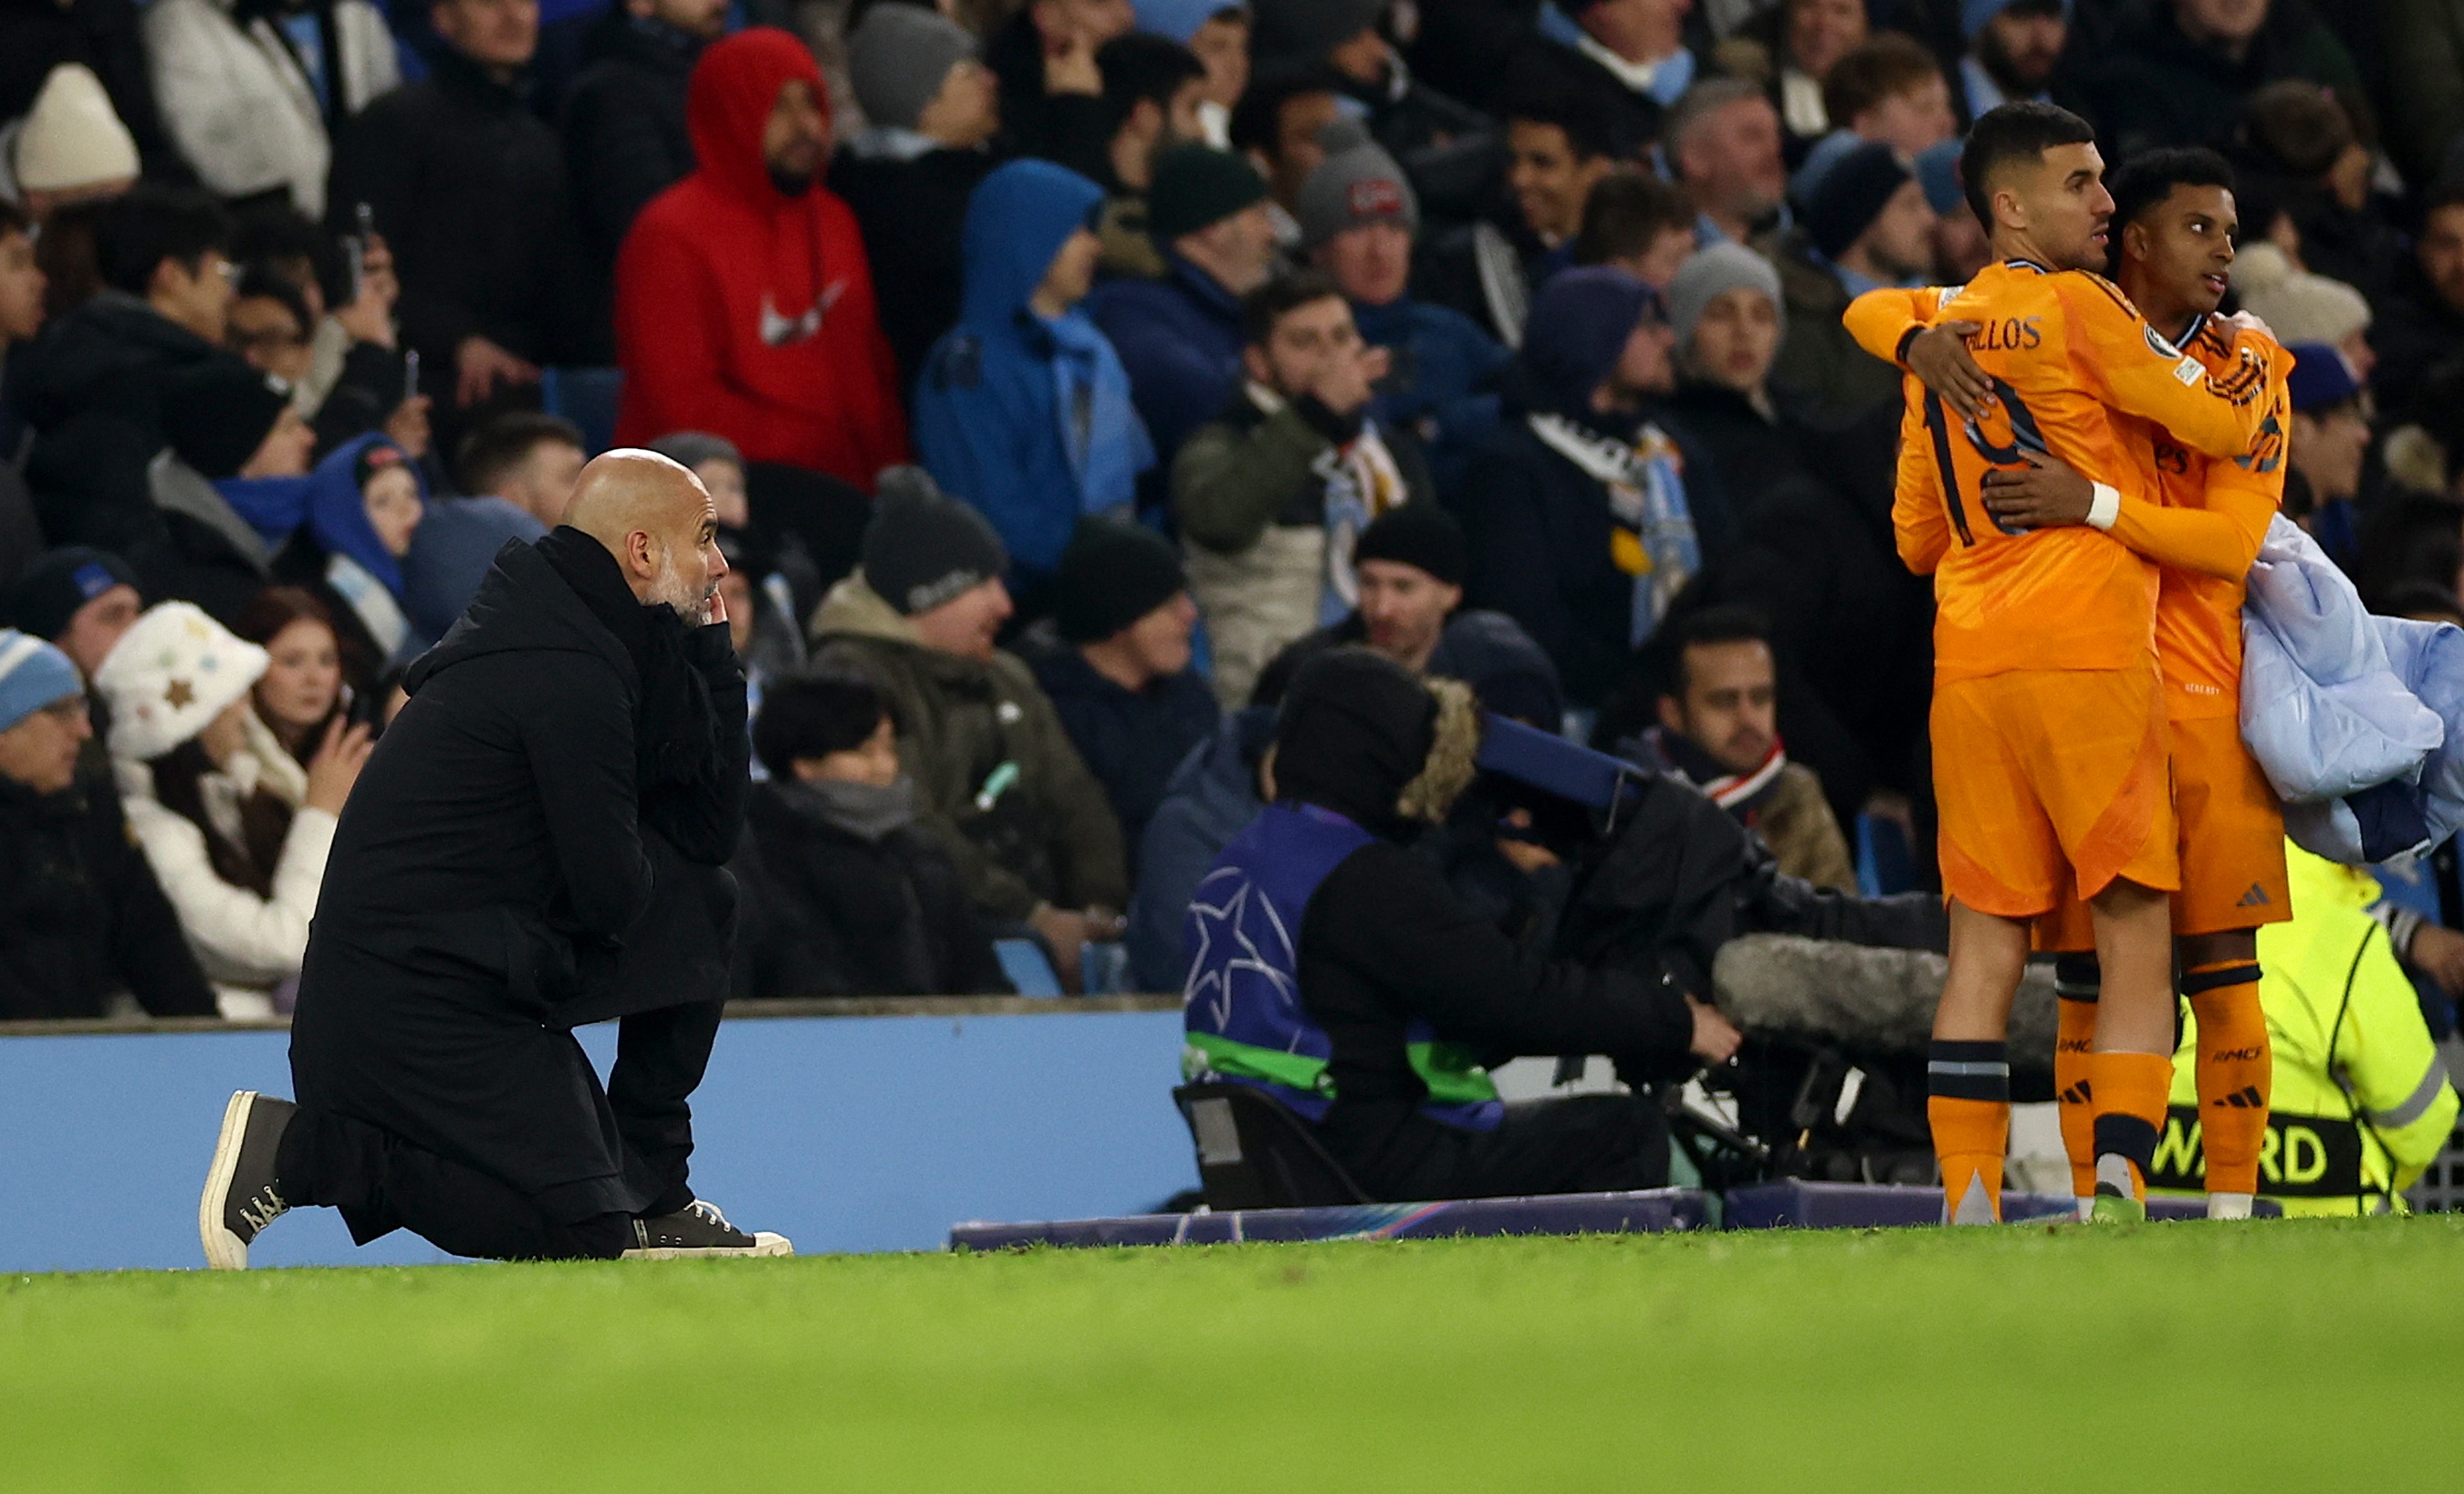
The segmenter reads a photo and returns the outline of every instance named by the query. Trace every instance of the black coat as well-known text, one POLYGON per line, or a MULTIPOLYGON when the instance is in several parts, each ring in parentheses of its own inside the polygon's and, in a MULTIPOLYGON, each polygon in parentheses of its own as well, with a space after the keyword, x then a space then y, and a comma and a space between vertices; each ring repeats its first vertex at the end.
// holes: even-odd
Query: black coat
POLYGON ((621 244, 635 216, 655 196, 693 171, 695 162, 685 115, 689 79, 703 44, 701 39, 659 21, 633 16, 624 6, 611 7, 591 25, 583 44, 584 66, 564 94, 559 126, 567 164, 578 229, 584 252, 602 275, 611 275, 621 244))
POLYGON ((36 433, 25 472, 47 535, 55 544, 86 543, 125 555, 160 532, 149 495, 146 464, 165 444, 160 418, 161 387, 165 377, 217 359, 232 358, 131 295, 106 290, 60 319, 34 343, 11 358, 11 394, 36 433))
POLYGON ((631 998, 673 978, 705 983, 653 992, 663 1001, 717 1000, 732 934, 733 885, 721 868, 741 824, 743 741, 742 677, 708 653, 715 627, 660 645, 656 626, 685 634, 671 613, 637 605, 607 552, 574 530, 558 530, 535 546, 508 542, 465 618, 405 678, 410 700, 380 741, 341 819, 305 961, 292 1037, 297 1097, 493 1174, 566 1219, 647 1207, 649 1197, 626 1179, 612 1115, 582 1052, 561 1028, 658 1002, 631 998))
POLYGON ((1133 858, 1146 824, 1163 800, 1167 781, 1189 752, 1214 733, 1221 712, 1209 685, 1193 670, 1152 682, 1145 691, 1133 693, 1097 672, 1075 648, 1045 638, 1021 648, 1082 759, 1104 788, 1133 858))
POLYGON ((125 989, 153 1016, 214 1016, 216 1000, 183 937, 179 922, 143 853, 131 839, 108 779, 40 797, 12 780, 0 776, 0 1021, 100 1018, 112 994, 125 989))
POLYGON ((449 48, 438 48, 428 78, 381 95, 348 124, 337 145, 329 193, 329 225, 336 232, 353 232, 355 208, 365 202, 394 255, 402 289, 398 311, 405 341, 422 353, 426 391, 451 409, 459 343, 476 334, 533 363, 612 363, 605 276, 588 274, 575 247, 563 153, 554 131, 531 112, 521 88, 498 83, 449 48))
POLYGON ((2437 394, 2431 375, 2454 369, 2464 359, 2464 313, 2446 303, 2414 261, 2400 267, 2395 293, 2376 304, 2368 339, 2379 359, 2371 381, 2381 410, 2395 422, 2430 419, 2438 429, 2453 416, 2433 406, 2437 394))
POLYGON ((913 400, 918 375, 934 342, 958 320, 963 277, 960 233, 973 189, 999 162, 988 150, 935 149, 908 161, 861 156, 842 148, 829 168, 827 186, 847 203, 858 220, 872 275, 878 318, 897 361, 901 400, 913 400))
MULTIPOLYGON (((1575 706, 1597 707, 1627 671, 1634 578, 1616 566, 1611 550, 1613 517, 1608 489, 1535 435, 1525 417, 1542 405, 1517 377, 1510 379, 1506 421, 1471 462, 1459 501, 1472 561, 1465 590, 1467 604, 1507 613, 1556 663, 1567 699, 1575 706)), ((1686 493, 1705 570, 1718 565, 1731 548, 1732 519, 1720 506, 1717 464, 1676 423, 1661 422, 1683 456, 1686 493)))
POLYGON ((1010 993, 986 928, 966 896, 956 864, 938 840, 910 824, 871 841, 840 827, 775 783, 756 786, 748 814, 748 836, 735 867, 746 903, 733 990, 741 999, 839 996, 1010 993))
POLYGON ((1001 159, 1027 155, 1055 162, 1100 183, 1111 179, 1110 147, 1114 126, 1110 108, 1099 96, 1045 93, 1042 36, 1028 9, 1022 9, 993 33, 984 45, 982 60, 998 78, 1001 127, 995 148, 1001 159))

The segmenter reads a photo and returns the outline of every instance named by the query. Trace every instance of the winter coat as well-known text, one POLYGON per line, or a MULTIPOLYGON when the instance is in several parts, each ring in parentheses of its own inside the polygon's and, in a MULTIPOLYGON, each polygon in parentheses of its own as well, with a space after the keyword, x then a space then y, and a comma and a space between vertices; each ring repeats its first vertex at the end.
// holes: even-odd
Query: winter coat
POLYGON ((192 951, 229 1015, 271 1015, 273 989, 298 975, 335 834, 336 817, 327 810, 303 806, 307 772, 251 708, 244 749, 220 770, 205 775, 200 784, 207 810, 225 841, 239 841, 239 805, 262 787, 292 809, 291 824, 271 874, 270 896, 226 881, 214 870, 204 829, 156 799, 153 772, 146 762, 115 757, 114 767, 129 826, 178 917, 192 951))
POLYGON ((1053 708, 1022 660, 1001 651, 984 663, 928 648, 917 639, 913 626, 875 593, 859 571, 835 585, 811 621, 813 668, 859 670, 886 692, 897 715, 901 762, 914 784, 918 825, 939 837, 956 860, 974 906, 998 920, 1023 920, 1042 903, 1067 909, 1122 908, 1129 891, 1120 830, 1101 786, 1088 771, 1053 708), (1015 764, 1014 782, 987 806, 979 798, 1004 764, 1015 764))
POLYGON ((911 399, 934 343, 958 321, 964 271, 961 238, 970 194, 1000 161, 988 149, 950 149, 913 132, 874 129, 858 134, 834 155, 826 181, 856 215, 872 275, 879 320, 896 362, 898 391, 911 399))
POLYGON ((1023 652, 1078 754, 1106 793, 1135 869, 1134 852, 1174 772, 1191 750, 1213 734, 1221 717, 1216 698, 1205 678, 1193 670, 1155 680, 1134 694, 1097 671, 1077 649, 1050 637, 1030 636, 1023 652))
POLYGON ((1792 229, 1759 245, 1779 271, 1787 327, 1770 374, 1771 385, 1803 406, 1812 422, 1828 429, 1845 426, 1880 407, 1898 408, 1902 386, 1902 371, 1860 348, 1840 320, 1853 297, 1832 268, 1817 260, 1804 231, 1792 229))
POLYGON ((82 63, 101 80, 115 113, 128 129, 140 149, 143 176, 171 180, 184 179, 187 171, 165 134, 148 73, 141 30, 141 9, 132 0, 0 0, 0 121, 15 121, 27 114, 46 78, 62 63, 82 63))
POLYGON ((329 129, 400 83, 394 39, 380 10, 366 0, 325 0, 309 11, 317 18, 326 92, 320 95, 285 30, 281 7, 246 0, 148 0, 142 20, 156 98, 171 140, 206 186, 224 198, 241 198, 271 190, 286 190, 294 206, 313 219, 322 217, 331 155, 329 129))
POLYGON ((410 699, 379 742, 343 813, 301 979, 291 1051, 298 1098, 477 1166, 571 1218, 645 1208, 650 1197, 624 1178, 611 1117, 578 1048, 561 1028, 627 1011, 723 998, 734 930, 734 883, 721 868, 735 852, 744 798, 741 684, 722 626, 688 631, 663 609, 641 607, 598 542, 561 528, 537 545, 507 544, 464 621, 405 677, 410 699))
MULTIPOLYGON (((1471 464, 1459 503, 1472 555, 1465 602, 1512 616, 1556 663, 1570 703, 1596 708, 1624 673, 1631 651, 1636 580, 1613 560, 1611 539, 1615 522, 1608 487, 1535 433, 1529 417, 1552 412, 1556 404, 1531 388, 1517 368, 1509 382, 1505 423, 1471 464)), ((1683 485, 1705 569, 1718 565, 1731 548, 1732 519, 1717 507, 1716 484, 1699 481, 1712 474, 1712 462, 1679 428, 1661 427, 1679 453, 1683 485)), ((1586 428, 1606 418, 1582 410, 1567 417, 1586 428)))
POLYGON ((326 202, 326 223, 334 233, 356 233, 356 207, 364 202, 394 257, 402 291, 397 313, 404 341, 423 355, 424 389, 446 410, 452 409, 459 344, 475 335, 536 363, 605 363, 603 284, 586 274, 576 245, 563 155, 554 131, 530 111, 524 83, 502 84, 456 52, 441 45, 431 54, 429 77, 380 97, 341 130, 326 202))
POLYGON ((1364 341, 1389 351, 1393 364, 1387 377, 1378 384, 1369 413, 1385 429, 1411 429, 1424 450, 1436 493, 1444 497, 1457 490, 1471 455, 1496 427, 1500 406, 1492 383, 1509 359, 1506 348, 1461 312, 1405 297, 1381 307, 1353 302, 1354 319, 1364 341))
POLYGON ((840 996, 1007 994, 1011 991, 982 919, 965 895, 957 868, 940 840, 910 823, 872 840, 833 823, 823 806, 794 786, 770 782, 755 788, 748 811, 748 834, 735 868, 746 903, 734 987, 739 1000, 840 996))
POLYGON ((1510 200, 1492 201, 1474 222, 1424 230, 1416 249, 1409 295, 1419 303, 1454 312, 1508 350, 1518 347, 1531 302, 1551 275, 1573 265, 1571 241, 1551 249, 1532 234, 1510 200))
POLYGON ((565 92, 557 124, 569 168, 576 218, 585 252, 603 275, 611 275, 627 231, 646 205, 693 171, 695 162, 686 118, 688 83, 704 40, 660 20, 633 15, 626 6, 611 6, 592 23, 583 44, 584 65, 565 92))
POLYGON ((1045 93, 1043 40, 1027 11, 1022 9, 986 38, 981 61, 999 79, 1001 130, 994 148, 1002 160, 1025 155, 1054 162, 1091 179, 1103 180, 1109 169, 1110 147, 1117 123, 1107 102, 1098 95, 1045 93))
POLYGON ((138 297, 106 289, 53 324, 34 343, 12 350, 9 363, 11 395, 35 435, 24 472, 46 534, 55 544, 85 543, 124 555, 159 533, 148 497, 147 464, 167 444, 160 421, 160 393, 165 377, 229 355, 160 314, 138 297))
POLYGON ((1138 476, 1155 465, 1155 451, 1132 398, 1131 381, 1111 342, 1079 306, 1047 319, 1029 305, 1056 254, 1101 199, 1100 187, 1045 163, 1013 163, 987 178, 973 195, 966 213, 964 306, 957 324, 936 342, 915 394, 915 439, 919 458, 942 488, 979 510, 1001 537, 1014 562, 1030 577, 1052 572, 1082 516, 1131 513, 1138 476))
POLYGON ((1137 989, 1152 992, 1179 992, 1189 972, 1182 935, 1192 892, 1221 850, 1265 807, 1258 788, 1257 762, 1273 736, 1275 712, 1262 705, 1226 716, 1207 738, 1192 749, 1175 769, 1138 844, 1136 889, 1131 899, 1125 941, 1137 989))
POLYGON ((405 610, 414 629, 426 637, 441 638, 475 598, 495 558, 509 540, 535 543, 548 532, 534 516, 509 500, 494 496, 431 499, 415 533, 409 552, 402 560, 405 610))
POLYGON ((785 32, 756 27, 712 46, 696 68, 687 109, 698 169, 652 201, 637 217, 618 259, 616 334, 625 381, 616 434, 620 444, 638 446, 678 429, 712 431, 736 443, 747 461, 816 470, 869 493, 880 470, 907 459, 907 432, 895 388, 896 365, 879 325, 862 236, 847 206, 818 181, 791 199, 773 184, 760 148, 763 126, 781 84, 802 78, 824 99, 826 90, 811 53, 785 32))
POLYGON ((1818 776, 1792 760, 1776 743, 1763 764, 1748 772, 1734 774, 1684 738, 1656 728, 1630 746, 1635 756, 1656 755, 1669 771, 1704 793, 1744 827, 1761 838, 1779 871, 1817 886, 1854 894, 1859 889, 1857 871, 1838 822, 1829 807, 1818 776))
POLYGON ((1258 676, 1286 646, 1345 614, 1357 598, 1351 548, 1376 512, 1342 459, 1342 450, 1373 433, 1390 458, 1401 490, 1384 503, 1436 501, 1425 461, 1410 433, 1337 415, 1309 395, 1284 402, 1249 385, 1183 445, 1172 467, 1172 509, 1188 544, 1186 557, 1191 591, 1208 625, 1216 693, 1228 709, 1247 703, 1258 676))
POLYGON ((2433 375, 2453 374, 2464 361, 2464 310, 2449 305, 2413 262, 2400 268, 2395 292, 2376 304, 2367 338, 2379 360, 2370 381, 2381 409, 2391 421, 2450 420, 2433 375))
POLYGON ((2344 47, 2307 6, 2277 5, 2238 63, 2218 48, 2191 40, 2178 26, 2171 5, 2149 6, 2084 73, 2079 102, 2086 116, 2097 122, 2107 159, 2120 162, 2159 146, 2233 144, 2245 99, 2266 83, 2296 77, 2332 87, 2351 98, 2363 96, 2362 79, 2344 47))
POLYGON ((119 799, 107 786, 81 782, 68 791, 42 796, 0 775, 0 1021, 99 1018, 107 1014, 116 992, 128 991, 148 1014, 159 1017, 214 1016, 215 999, 181 934, 179 919, 128 830, 119 799))
POLYGON ((2378 8, 2387 78, 2387 103, 2381 121, 2390 154, 2406 182, 2425 185, 2436 180, 2456 139, 2464 133, 2464 4, 2454 0, 2387 0, 2378 8))
POLYGON ((1162 279, 1115 280, 1095 288, 1085 310, 1111 341, 1130 377, 1134 400, 1159 460, 1169 465, 1191 433, 1224 408, 1239 387, 1245 335, 1239 299, 1201 270, 1176 255, 1166 255, 1170 270, 1162 279))

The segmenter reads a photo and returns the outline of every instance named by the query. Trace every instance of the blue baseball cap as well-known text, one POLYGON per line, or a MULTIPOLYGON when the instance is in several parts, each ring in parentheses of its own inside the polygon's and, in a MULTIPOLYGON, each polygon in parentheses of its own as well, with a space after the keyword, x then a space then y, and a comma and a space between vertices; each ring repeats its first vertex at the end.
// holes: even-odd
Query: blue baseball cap
POLYGON ((2299 343, 2288 348, 2297 361, 2288 378, 2288 394, 2296 411, 2310 412, 2346 402, 2359 395, 2362 385, 2340 349, 2324 343, 2299 343))

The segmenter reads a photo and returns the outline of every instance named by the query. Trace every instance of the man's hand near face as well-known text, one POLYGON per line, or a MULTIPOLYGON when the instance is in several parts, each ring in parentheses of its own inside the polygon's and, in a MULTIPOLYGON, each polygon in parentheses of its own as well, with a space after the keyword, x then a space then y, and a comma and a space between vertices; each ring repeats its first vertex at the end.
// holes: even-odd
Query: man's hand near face
POLYGON ((1374 397, 1375 384, 1386 376, 1392 363, 1389 350, 1361 342, 1329 355, 1308 392, 1337 415, 1348 417, 1360 411, 1374 397))

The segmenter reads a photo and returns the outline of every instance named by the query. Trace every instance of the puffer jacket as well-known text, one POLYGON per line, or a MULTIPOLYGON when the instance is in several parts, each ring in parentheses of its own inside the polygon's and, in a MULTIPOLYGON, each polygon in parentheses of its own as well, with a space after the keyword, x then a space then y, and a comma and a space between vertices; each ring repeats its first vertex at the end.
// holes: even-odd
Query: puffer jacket
POLYGON ((1023 920, 1042 903, 1068 909, 1123 908, 1129 892, 1121 833, 1105 793, 1069 741, 1052 704, 1023 661, 1002 651, 982 662, 925 647, 912 624, 869 586, 860 570, 835 585, 811 619, 815 670, 851 670, 871 680, 890 696, 898 724, 901 763, 914 783, 917 825, 944 840, 974 906, 996 919, 1023 920))
POLYGON ((315 8, 332 99, 319 98, 273 5, 232 0, 150 0, 140 20, 157 99, 173 143, 207 186, 225 198, 242 198, 269 190, 286 190, 294 206, 313 219, 323 216, 331 155, 330 127, 400 83, 395 43, 380 9, 364 0, 337 0, 315 8))
POLYGON ((209 775, 203 783, 209 815, 231 818, 224 833, 235 836, 238 805, 262 787, 292 807, 292 822, 272 874, 271 897, 224 881, 213 868, 203 829, 156 799, 152 770, 143 761, 120 758, 114 764, 131 831, 143 851, 227 1016, 270 1016, 274 989, 298 976, 337 823, 336 815, 304 805, 306 772, 253 710, 247 714, 247 744, 224 770, 209 775))

